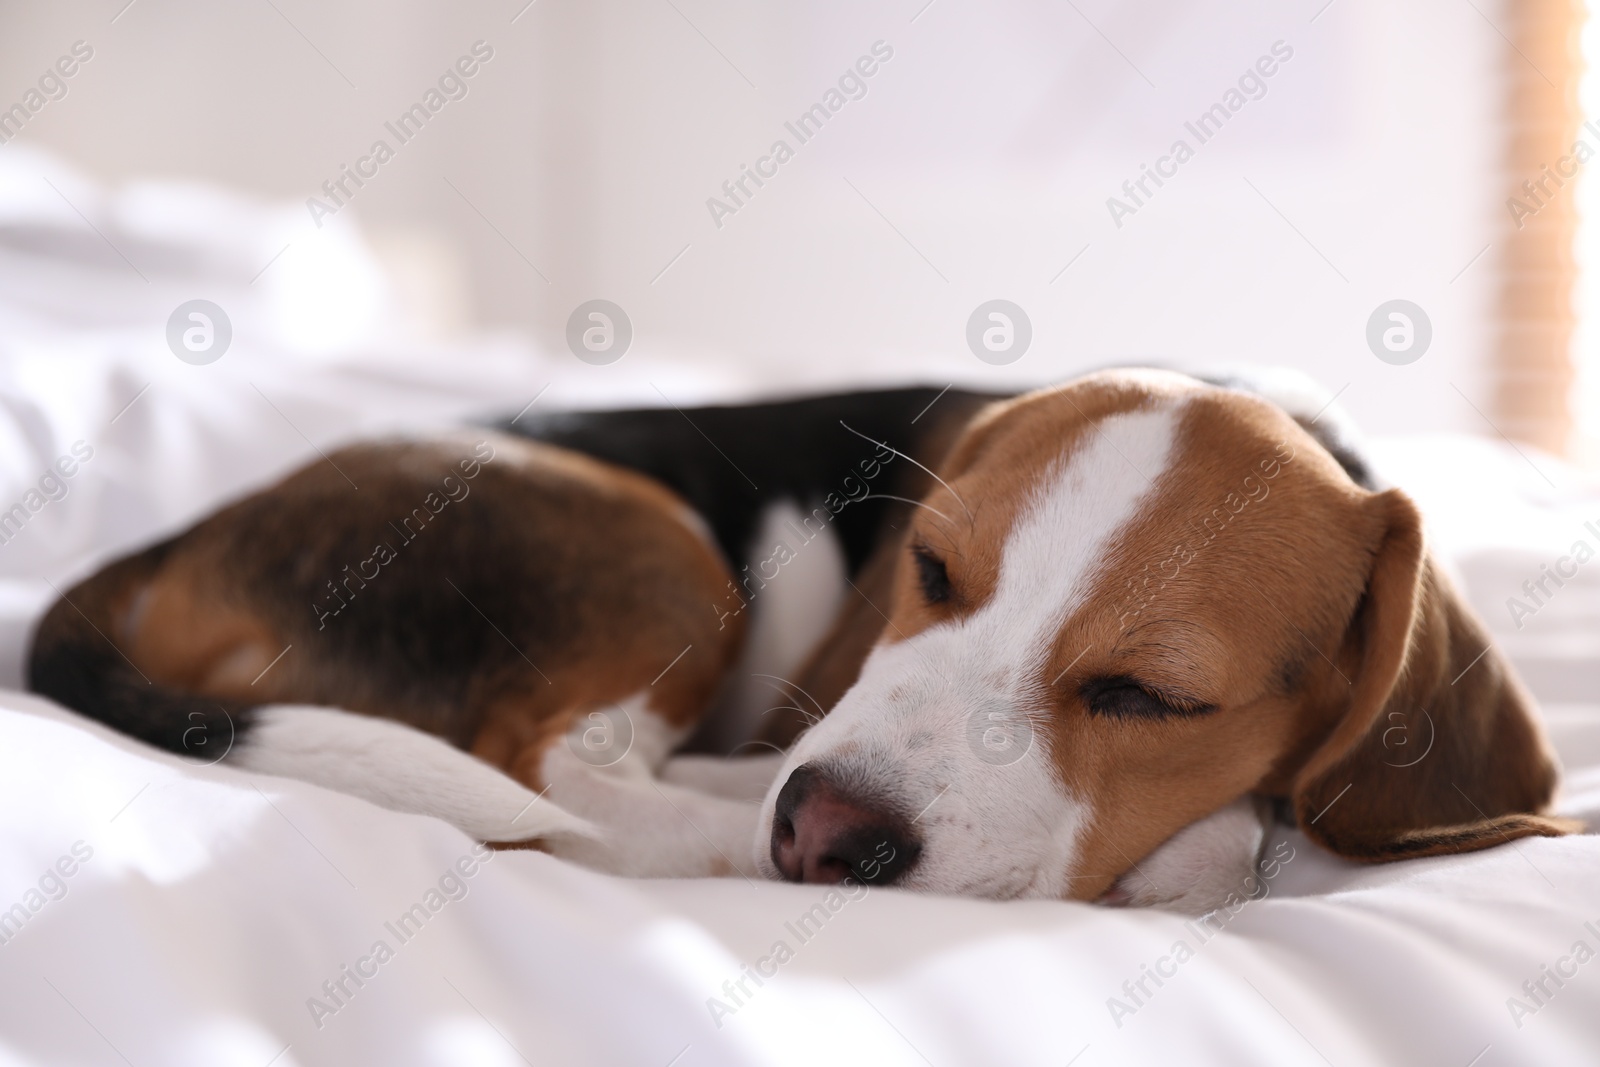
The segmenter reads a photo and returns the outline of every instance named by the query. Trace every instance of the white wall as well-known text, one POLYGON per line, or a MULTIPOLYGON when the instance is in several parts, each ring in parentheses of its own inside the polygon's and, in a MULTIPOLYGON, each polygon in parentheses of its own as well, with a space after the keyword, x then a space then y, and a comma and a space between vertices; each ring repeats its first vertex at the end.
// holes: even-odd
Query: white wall
POLYGON ((1495 250, 1462 272, 1505 224, 1497 190, 1500 133, 1498 4, 1446 0, 1301 2, 1148 0, 823 2, 756 5, 714 0, 542 0, 463 3, 164 0, 5 6, 0 33, 0 107, 11 103, 76 39, 91 41, 96 55, 19 136, 109 177, 192 174, 298 202, 353 160, 476 39, 489 42, 495 57, 354 199, 353 211, 386 247, 414 265, 416 248, 461 265, 469 282, 454 291, 429 269, 415 297, 448 325, 523 328, 558 350, 567 313, 592 296, 620 302, 635 322, 634 350, 598 374, 644 378, 668 356, 702 361, 764 388, 861 380, 1034 381, 1112 360, 1264 361, 1302 366, 1331 386, 1372 430, 1485 426, 1452 383, 1483 408, 1495 250), (1294 55, 1144 208, 1114 227, 1105 200, 1165 151, 1191 121, 1280 39, 1294 55), (990 368, 966 351, 964 323, 977 303, 998 296, 1020 303, 1034 321, 1033 349, 1012 367, 990 368), (1410 367, 1381 364, 1363 340, 1369 312, 1395 296, 1422 304, 1434 322, 1432 350, 1410 367), (895 54, 810 144, 800 145, 783 129, 879 39, 895 54), (796 157, 718 229, 705 201, 782 136, 796 157))

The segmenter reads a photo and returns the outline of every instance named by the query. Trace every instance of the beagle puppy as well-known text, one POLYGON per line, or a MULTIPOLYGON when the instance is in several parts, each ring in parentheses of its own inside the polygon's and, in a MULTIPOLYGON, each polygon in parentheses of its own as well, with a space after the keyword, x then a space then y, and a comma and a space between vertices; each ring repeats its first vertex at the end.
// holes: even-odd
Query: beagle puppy
POLYGON ((395 808, 438 815, 495 844, 526 843, 614 873, 660 877, 752 873, 795 881, 863 881, 939 893, 1166 905, 1198 914, 1246 888, 1273 809, 1334 854, 1373 862, 1472 850, 1577 828, 1548 814, 1558 772, 1525 689, 1426 547, 1420 515, 1404 493, 1377 489, 1332 412, 1170 372, 1118 369, 1017 396, 905 389, 736 408, 570 415, 447 439, 362 444, 341 451, 74 586, 40 622, 29 662, 31 687, 110 726, 169 749, 342 788, 395 808), (782 573, 828 559, 845 586, 774 705, 731 702, 782 573), (779 755, 725 759, 679 752, 708 717, 736 720, 779 755), (765 519, 787 506, 781 539, 765 519))

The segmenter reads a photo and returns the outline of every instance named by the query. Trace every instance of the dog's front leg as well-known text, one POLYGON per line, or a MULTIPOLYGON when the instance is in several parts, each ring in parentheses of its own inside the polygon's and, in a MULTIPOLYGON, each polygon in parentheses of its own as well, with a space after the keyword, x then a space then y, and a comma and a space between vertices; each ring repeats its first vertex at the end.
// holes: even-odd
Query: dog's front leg
POLYGON ((674 756, 667 761, 660 773, 663 781, 712 796, 759 803, 763 801, 788 754, 779 752, 756 756, 728 757, 697 755, 674 756))
POLYGON ((1180 830, 1119 879, 1101 900, 1113 905, 1156 906, 1196 916, 1210 912, 1234 899, 1250 898, 1260 886, 1257 866, 1265 839, 1265 818, 1259 803, 1246 796, 1180 830))
POLYGON ((605 872, 636 877, 677 877, 758 876, 753 844, 760 811, 760 792, 747 801, 687 788, 677 778, 695 779, 667 761, 663 775, 657 775, 666 741, 653 736, 650 712, 631 716, 639 730, 625 750, 612 753, 595 744, 597 727, 581 719, 569 733, 538 754, 536 776, 551 801, 599 829, 595 839, 571 837, 547 840, 543 847, 553 854, 605 872))

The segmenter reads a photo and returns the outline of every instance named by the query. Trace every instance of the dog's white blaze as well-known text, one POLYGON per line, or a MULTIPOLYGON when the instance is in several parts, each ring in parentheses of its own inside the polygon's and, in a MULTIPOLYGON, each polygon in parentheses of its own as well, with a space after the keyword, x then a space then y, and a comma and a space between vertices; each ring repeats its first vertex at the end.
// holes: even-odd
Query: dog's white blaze
MULTIPOLYGON (((972 615, 873 650, 859 679, 830 715, 796 744, 765 801, 761 832, 769 834, 777 792, 796 766, 820 760, 845 777, 849 787, 913 813, 925 849, 904 885, 966 895, 1060 897, 1067 892, 1081 834, 1093 813, 1089 799, 1068 794, 1043 746, 1044 726, 1028 719, 1042 708, 1039 675, 1065 621, 1084 600, 1117 533, 1137 518, 1169 464, 1182 401, 1105 418, 1034 492, 1005 543, 997 588, 988 602, 972 615), (988 745, 995 732, 1015 749, 988 745)), ((765 874, 776 876, 763 840, 756 844, 765 874)))

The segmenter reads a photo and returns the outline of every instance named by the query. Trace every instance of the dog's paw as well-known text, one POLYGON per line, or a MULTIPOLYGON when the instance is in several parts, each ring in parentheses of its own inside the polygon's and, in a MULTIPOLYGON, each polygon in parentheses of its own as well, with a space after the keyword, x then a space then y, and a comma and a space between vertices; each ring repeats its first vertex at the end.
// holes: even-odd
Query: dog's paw
POLYGON ((712 796, 759 803, 764 800, 786 758, 786 752, 766 755, 732 757, 693 755, 675 756, 666 761, 660 775, 662 781, 712 796))
POLYGON ((1258 886, 1256 867, 1265 838, 1264 819, 1255 802, 1247 796, 1184 828, 1118 879, 1099 902, 1115 906, 1155 906, 1194 916, 1204 915, 1233 900, 1251 896, 1258 886))

